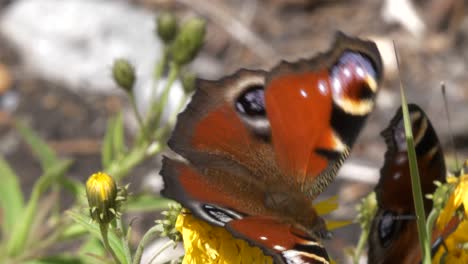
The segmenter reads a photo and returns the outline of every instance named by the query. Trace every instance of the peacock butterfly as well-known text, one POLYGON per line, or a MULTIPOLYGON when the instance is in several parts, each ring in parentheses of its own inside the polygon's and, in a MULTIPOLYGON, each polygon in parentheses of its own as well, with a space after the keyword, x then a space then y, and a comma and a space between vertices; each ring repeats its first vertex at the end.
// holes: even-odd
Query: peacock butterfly
MULTIPOLYGON (((405 134, 401 108, 396 114, 389 125, 382 133, 387 145, 384 164, 380 172, 380 179, 375 188, 378 210, 373 220, 369 238, 369 246, 368 263, 376 264, 395 263, 420 263, 421 254, 417 230, 407 154, 405 134)), ((446 168, 443 153, 435 130, 424 112, 416 105, 408 104, 414 138, 418 166, 421 177, 421 186, 423 195, 433 193, 436 187, 433 183, 435 180, 445 182, 446 168)), ((429 212, 432 207, 432 201, 424 199, 425 212, 429 212)), ((441 245, 437 242, 445 235, 436 233, 434 249, 441 245)), ((448 232, 454 228, 448 228, 448 232)))
POLYGON ((273 257, 276 263, 330 263, 327 253, 319 241, 327 232, 323 219, 318 216, 312 204, 313 199, 322 192, 333 179, 349 152, 368 115, 372 111, 376 94, 382 78, 382 62, 376 45, 371 42, 349 37, 338 32, 331 49, 312 58, 290 63, 284 61, 269 71, 251 70, 242 69, 231 75, 216 81, 198 80, 196 91, 186 109, 180 114, 174 131, 168 143, 173 150, 184 158, 185 163, 164 157, 161 173, 165 184, 163 195, 179 202, 196 216, 214 225, 224 227, 235 236, 248 241, 273 257))

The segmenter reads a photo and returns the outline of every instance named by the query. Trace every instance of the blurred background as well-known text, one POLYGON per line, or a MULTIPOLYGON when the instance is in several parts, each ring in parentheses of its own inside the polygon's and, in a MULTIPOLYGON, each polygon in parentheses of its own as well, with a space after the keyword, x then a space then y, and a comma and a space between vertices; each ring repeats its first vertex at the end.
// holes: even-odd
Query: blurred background
MULTIPOLYGON (((450 165, 455 149, 460 159, 468 158, 468 22, 466 18, 468 1, 456 0, 240 0, 233 1, 203 0, 0 0, 0 153, 11 165, 20 177, 21 188, 28 195, 41 168, 14 128, 13 120, 21 119, 37 132, 61 156, 75 159, 68 175, 83 182, 92 173, 100 169, 100 150, 108 118, 124 108, 125 131, 130 135, 136 131, 136 124, 127 97, 112 81, 111 66, 115 58, 126 57, 136 66, 138 78, 136 96, 140 109, 144 108, 144 93, 156 60, 161 57, 161 43, 154 33, 155 19, 161 11, 171 10, 182 20, 196 15, 207 20, 206 42, 201 52, 190 68, 201 78, 214 79, 232 73, 239 68, 269 69, 282 59, 292 60, 308 56, 328 48, 337 30, 377 42, 385 63, 385 79, 376 107, 337 180, 322 197, 338 194, 341 208, 330 216, 334 219, 352 219, 355 215, 355 204, 371 190, 377 181, 385 147, 379 134, 386 126, 400 104, 398 77, 403 80, 408 101, 417 103, 426 111, 437 131, 450 165), (452 131, 448 127, 446 114, 440 87, 441 82, 446 83, 452 131), (392 41, 396 42, 401 61, 400 74, 397 69, 393 50, 392 41), (451 135, 455 141, 455 147, 450 144, 451 135)), ((133 192, 148 191, 157 195, 163 184, 158 174, 160 163, 158 158, 137 167, 127 179, 133 192)), ((353 225, 336 231, 334 239, 328 242, 331 253, 339 263, 347 263, 342 249, 357 244, 359 225, 353 225)), ((138 238, 153 223, 156 214, 139 215, 133 226, 138 238)), ((176 88, 170 99, 177 101, 179 95, 176 88)))

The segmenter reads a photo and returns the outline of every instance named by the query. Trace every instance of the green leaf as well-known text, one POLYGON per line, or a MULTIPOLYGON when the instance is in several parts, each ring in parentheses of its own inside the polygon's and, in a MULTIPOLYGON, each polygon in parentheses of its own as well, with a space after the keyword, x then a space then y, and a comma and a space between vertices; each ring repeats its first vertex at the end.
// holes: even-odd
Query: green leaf
POLYGON ((125 205, 126 210, 130 212, 142 212, 160 210, 169 208, 169 205, 175 202, 172 200, 148 194, 140 194, 142 195, 129 196, 129 198, 125 205))
POLYGON ((83 259, 79 257, 69 256, 57 255, 59 256, 50 256, 38 259, 39 260, 34 260, 25 262, 25 264, 84 264, 86 263, 83 259))
POLYGON ((18 182, 18 176, 14 172, 9 165, 4 159, 0 157, 0 176, 2 180, 0 187, 0 207, 3 214, 3 218, 2 231, 4 237, 8 237, 14 225, 20 218, 21 214, 24 209, 24 201, 19 183, 18 182))
POLYGON ((402 109, 404 124, 407 147, 410 171, 412 192, 417 221, 418 234, 422 252, 422 264, 431 264, 431 254, 430 239, 428 236, 426 228, 426 217, 422 192, 415 148, 411 121, 404 91, 401 84, 400 89, 402 104, 402 109))
POLYGON ((87 202, 86 197, 86 193, 84 184, 77 180, 65 177, 64 177, 60 179, 60 183, 63 188, 69 192, 66 193, 72 194, 75 199, 76 200, 77 200, 81 203, 85 203, 87 202))
POLYGON ((17 121, 16 127, 21 135, 30 147, 33 153, 40 161, 41 167, 44 171, 53 166, 57 161, 58 163, 58 158, 53 149, 48 146, 46 142, 41 139, 35 132, 28 127, 24 125, 17 121))
POLYGON ((67 170, 69 169, 73 162, 70 160, 58 160, 55 164, 45 171, 43 175, 37 180, 33 188, 30 202, 35 199, 38 199, 51 185, 55 183, 59 183, 62 178, 67 170))
MULTIPOLYGON (((430 238, 427 233, 426 226, 426 217, 424 209, 423 197, 422 193, 419 173, 413 135, 412 130, 412 126, 403 85, 400 75, 399 74, 400 91, 402 106, 402 110, 407 148, 411 180, 411 184, 416 216, 417 226, 422 255, 422 264, 431 264, 431 255, 430 238)), ((395 42, 393 42, 395 56, 397 64, 398 70, 400 69, 400 65, 399 58, 395 42)))
POLYGON ((103 263, 107 264, 108 263, 107 258, 106 258, 102 256, 106 256, 106 251, 101 241, 95 237, 93 236, 89 236, 89 237, 81 246, 78 252, 78 254, 83 257, 82 258, 86 260, 87 263, 103 263))
POLYGON ((126 151, 124 130, 122 114, 118 114, 115 119, 115 121, 113 131, 113 150, 116 156, 119 157, 124 154, 125 150, 126 151))
POLYGON ((27 205, 19 219, 21 219, 20 221, 16 221, 16 223, 12 230, 11 237, 7 245, 7 251, 10 256, 17 256, 24 250, 28 242, 32 224, 37 212, 38 204, 42 194, 54 183, 58 182, 71 165, 72 161, 67 160, 56 162, 48 169, 45 172, 36 182, 33 188, 30 199, 27 205))
POLYGON ((108 121, 106 133, 104 137, 102 148, 101 153, 102 151, 102 161, 101 159, 102 164, 102 168, 107 168, 110 164, 114 158, 113 145, 113 138, 114 134, 113 130, 115 126, 115 118, 112 118, 108 120, 108 121))
POLYGON ((73 224, 68 225, 64 231, 60 234, 60 240, 66 240, 75 239, 87 234, 88 234, 87 230, 81 225, 76 223, 71 223, 73 224))
MULTIPOLYGON (((81 225, 85 228, 97 239, 101 239, 101 234, 99 226, 95 222, 91 222, 91 218, 82 214, 72 211, 67 211, 67 214, 77 223, 81 225)), ((124 264, 127 263, 123 247, 118 236, 113 232, 109 229, 108 237, 110 246, 111 246, 120 262, 124 264)))
POLYGON ((104 169, 108 168, 111 163, 116 160, 124 154, 126 150, 125 142, 124 129, 122 115, 123 114, 119 114, 112 118, 108 122, 107 129, 102 148, 102 166, 104 169))

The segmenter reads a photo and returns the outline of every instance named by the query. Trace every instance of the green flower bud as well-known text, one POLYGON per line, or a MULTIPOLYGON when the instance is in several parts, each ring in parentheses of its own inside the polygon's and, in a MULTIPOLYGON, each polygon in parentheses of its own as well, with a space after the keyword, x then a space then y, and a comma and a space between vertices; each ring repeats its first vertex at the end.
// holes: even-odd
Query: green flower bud
POLYGON ((90 214, 92 219, 101 224, 107 224, 111 222, 117 215, 117 204, 116 199, 118 191, 116 184, 112 177, 107 174, 100 172, 94 174, 89 177, 86 183, 86 191, 88 202, 90 209, 90 214))
POLYGON ((158 35, 165 44, 169 44, 175 37, 177 33, 178 29, 178 26, 177 21, 175 17, 172 13, 167 12, 159 15, 156 20, 157 26, 156 30, 158 35))
POLYGON ((194 92, 196 81, 196 76, 194 73, 190 72, 184 72, 181 77, 181 80, 183 88, 186 94, 187 93, 191 93, 193 90, 194 92))
POLYGON ((357 219, 360 224, 362 229, 367 231, 370 227, 373 219, 377 210, 377 203, 376 196, 375 192, 372 192, 363 198, 357 206, 357 208, 358 214, 357 219))
POLYGON ((434 182, 437 187, 433 194, 429 198, 433 200, 433 208, 437 210, 442 210, 442 209, 445 205, 450 195, 453 191, 454 187, 452 184, 446 183, 442 183, 438 181, 434 182))
POLYGON ((132 91, 135 81, 135 71, 133 66, 125 59, 116 59, 114 62, 112 70, 113 77, 116 83, 122 88, 128 92, 132 91))
POLYGON ((170 204, 169 206, 169 210, 167 211, 163 211, 162 214, 164 215, 164 219, 156 220, 156 225, 159 229, 161 233, 161 237, 167 237, 176 242, 181 241, 182 239, 181 234, 177 231, 176 227, 175 227, 178 216, 183 210, 180 204, 170 204))
POLYGON ((184 23, 181 28, 179 33, 173 43, 171 49, 172 57, 175 63, 179 65, 183 65, 188 63, 194 59, 200 49, 202 45, 204 40, 206 23, 203 19, 193 18, 184 23))

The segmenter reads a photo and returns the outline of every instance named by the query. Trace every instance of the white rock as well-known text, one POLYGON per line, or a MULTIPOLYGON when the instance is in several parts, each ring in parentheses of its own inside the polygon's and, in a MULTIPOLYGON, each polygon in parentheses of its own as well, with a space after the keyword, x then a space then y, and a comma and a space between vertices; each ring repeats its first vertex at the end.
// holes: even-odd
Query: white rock
POLYGON ((425 33, 426 27, 423 21, 416 11, 411 1, 409 0, 385 0, 384 4, 382 8, 382 16, 384 20, 388 23, 398 23, 415 36, 418 37, 422 36, 425 33))
POLYGON ((64 82, 75 89, 91 89, 106 93, 116 91, 115 86, 111 78, 111 66, 115 58, 122 57, 128 58, 136 67, 139 73, 150 73, 161 48, 160 41, 153 35, 155 14, 120 1, 80 0, 22 0, 13 2, 4 12, 0 22, 0 29, 20 50, 23 59, 30 70, 48 79, 64 82))

